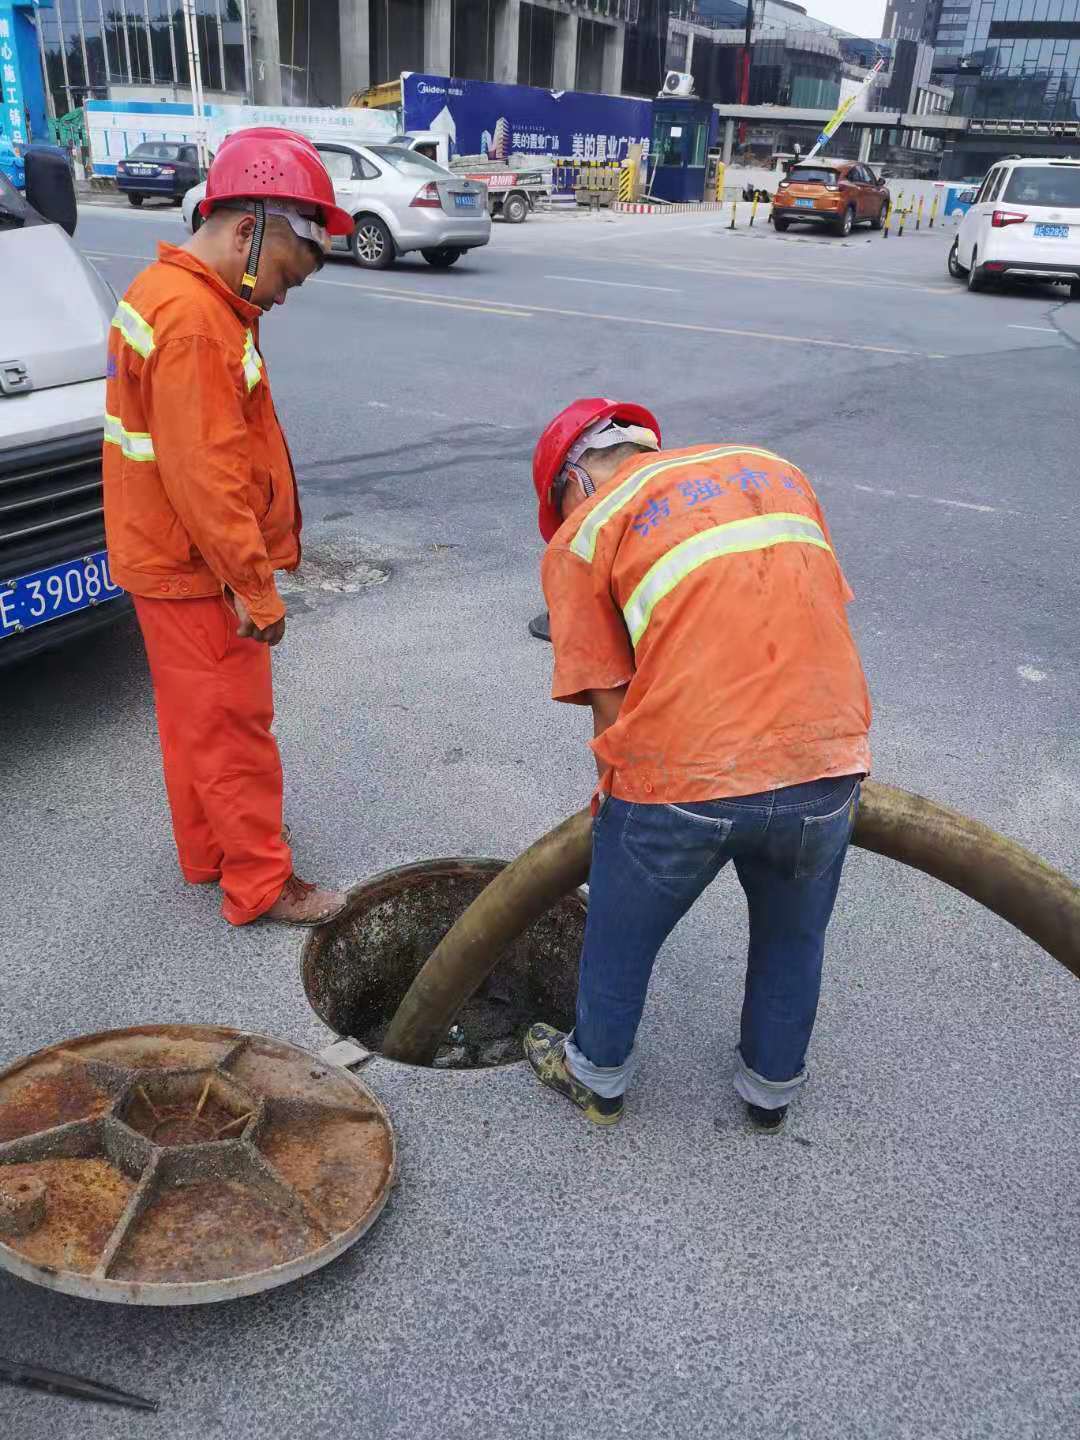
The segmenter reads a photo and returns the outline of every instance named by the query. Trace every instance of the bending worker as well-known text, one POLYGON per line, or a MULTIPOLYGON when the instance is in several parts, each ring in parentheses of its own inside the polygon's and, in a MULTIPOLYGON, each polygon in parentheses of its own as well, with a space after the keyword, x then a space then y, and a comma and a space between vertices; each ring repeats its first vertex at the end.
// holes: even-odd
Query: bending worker
POLYGON ((860 781, 870 769, 868 688, 844 610, 851 599, 815 493, 799 469, 766 450, 730 443, 661 451, 659 424, 642 406, 585 398, 564 409, 541 435, 533 461, 541 533, 549 543, 541 568, 554 648, 554 699, 592 707, 599 784, 594 814, 588 913, 574 1032, 534 1024, 526 1038, 526 1054, 540 1080, 575 1103, 598 1125, 620 1120, 649 980, 659 949, 676 924, 730 859, 749 903, 749 953, 734 1082, 755 1127, 777 1130, 806 1075, 805 1060, 818 1003, 824 943, 855 818, 860 781))
POLYGON ((133 595, 153 680, 167 791, 181 872, 189 883, 221 883, 225 919, 238 926, 260 917, 302 924, 322 923, 340 909, 345 897, 297 879, 282 822, 283 773, 274 735, 270 650, 285 634, 285 607, 274 583, 274 571, 299 565, 301 520, 292 462, 274 408, 259 343, 258 319, 322 266, 332 235, 351 232, 352 219, 335 205, 332 183, 314 145, 289 131, 263 128, 244 131, 224 141, 208 174, 202 226, 183 249, 162 243, 157 261, 137 277, 116 310, 109 341, 104 458, 105 513, 111 573, 133 595))

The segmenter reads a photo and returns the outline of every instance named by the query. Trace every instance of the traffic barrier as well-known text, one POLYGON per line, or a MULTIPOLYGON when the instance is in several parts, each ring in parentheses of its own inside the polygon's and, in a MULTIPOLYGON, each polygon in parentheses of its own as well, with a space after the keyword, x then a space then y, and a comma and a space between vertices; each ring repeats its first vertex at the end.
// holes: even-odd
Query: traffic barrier
POLYGON ((714 191, 714 197, 717 202, 723 202, 726 173, 726 167, 722 162, 718 162, 716 168, 714 191))
POLYGON ((569 193, 584 190, 592 192, 609 190, 617 195, 620 187, 620 176, 622 168, 619 162, 599 161, 563 157, 552 160, 552 187, 555 192, 569 193))
POLYGON ((726 208, 726 202, 711 201, 676 203, 672 204, 646 201, 628 203, 615 201, 610 207, 613 212, 617 213, 641 215, 696 213, 716 212, 726 208))
POLYGON ((897 238, 902 238, 904 231, 905 219, 910 212, 900 209, 898 213, 900 218, 897 233, 897 238))
POLYGON ((633 197, 634 181, 635 176, 634 172, 635 168, 631 161, 624 161, 619 176, 618 198, 619 202, 626 203, 631 201, 633 197))
POLYGON ((923 215, 924 197, 920 196, 918 203, 918 208, 916 220, 916 231, 920 231, 923 215))
POLYGON ((939 202, 939 195, 935 193, 932 204, 931 209, 928 228, 933 230, 937 214, 939 202))
POLYGON ((735 230, 736 226, 737 208, 737 200, 732 200, 732 214, 729 229, 735 230))
POLYGON ((759 194, 755 193, 751 208, 749 227, 753 229, 759 202, 759 194))
POLYGON ((890 229, 893 207, 891 199, 887 205, 882 234, 882 238, 885 239, 889 238, 890 229))

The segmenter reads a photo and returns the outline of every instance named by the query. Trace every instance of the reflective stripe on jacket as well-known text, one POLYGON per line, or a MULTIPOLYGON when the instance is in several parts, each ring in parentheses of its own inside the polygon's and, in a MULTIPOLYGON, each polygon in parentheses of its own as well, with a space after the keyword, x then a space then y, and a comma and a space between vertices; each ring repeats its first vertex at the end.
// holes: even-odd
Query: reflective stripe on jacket
POLYGON ((292 464, 272 401, 264 362, 258 348, 258 310, 232 293, 218 275, 185 250, 161 244, 158 261, 140 273, 118 306, 109 337, 104 453, 105 518, 112 575, 122 587, 140 596, 180 598, 214 595, 227 585, 244 601, 257 624, 267 626, 285 613, 272 576, 275 569, 293 569, 299 563, 301 519, 292 464))

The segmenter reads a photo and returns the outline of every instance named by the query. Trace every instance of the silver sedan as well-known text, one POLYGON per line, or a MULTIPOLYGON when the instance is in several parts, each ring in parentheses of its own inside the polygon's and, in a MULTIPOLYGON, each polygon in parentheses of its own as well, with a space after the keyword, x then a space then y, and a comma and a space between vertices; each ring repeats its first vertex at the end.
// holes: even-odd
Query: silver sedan
MULTIPOLYGON (((333 180, 337 203, 352 214, 356 226, 350 239, 334 242, 348 247, 357 263, 366 268, 381 269, 390 266, 398 255, 418 250, 433 267, 448 268, 468 250, 488 244, 492 228, 484 185, 448 171, 426 157, 394 144, 369 144, 336 140, 315 143, 333 180)), ((201 222, 196 207, 205 194, 205 184, 186 192, 182 210, 185 225, 194 232, 201 222)))

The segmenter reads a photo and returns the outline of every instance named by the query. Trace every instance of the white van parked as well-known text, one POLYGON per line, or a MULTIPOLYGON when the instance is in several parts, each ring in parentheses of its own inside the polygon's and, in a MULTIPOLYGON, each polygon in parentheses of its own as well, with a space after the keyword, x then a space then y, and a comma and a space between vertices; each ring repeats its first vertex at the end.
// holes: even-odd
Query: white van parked
POLYGON ((995 278, 1020 277, 1070 284, 1072 299, 1080 299, 1080 160, 1029 158, 1010 156, 991 167, 960 225, 948 257, 949 273, 955 278, 966 278, 969 290, 984 290, 995 278))

